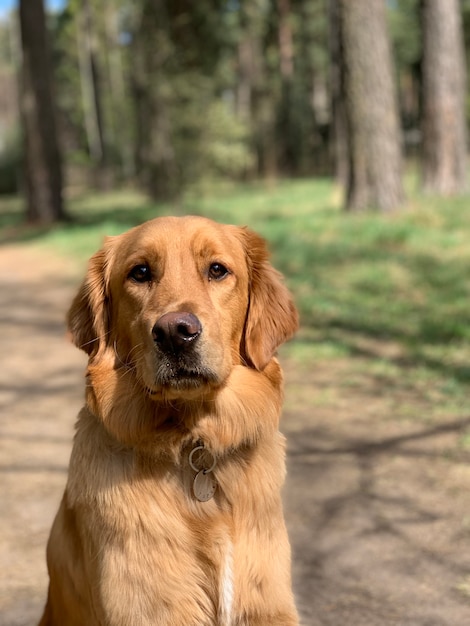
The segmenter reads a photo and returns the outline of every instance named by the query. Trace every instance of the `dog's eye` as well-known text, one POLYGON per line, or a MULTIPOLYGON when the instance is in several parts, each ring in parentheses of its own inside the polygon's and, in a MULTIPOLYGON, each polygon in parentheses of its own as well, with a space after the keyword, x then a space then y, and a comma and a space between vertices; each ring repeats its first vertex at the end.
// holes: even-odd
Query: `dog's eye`
POLYGON ((149 282, 151 279, 151 272, 149 266, 145 264, 140 264, 133 267, 129 273, 128 278, 133 280, 139 283, 149 282))
POLYGON ((208 275, 210 280, 221 280, 226 277, 229 273, 229 271, 223 264, 219 263, 212 263, 209 269, 208 275))

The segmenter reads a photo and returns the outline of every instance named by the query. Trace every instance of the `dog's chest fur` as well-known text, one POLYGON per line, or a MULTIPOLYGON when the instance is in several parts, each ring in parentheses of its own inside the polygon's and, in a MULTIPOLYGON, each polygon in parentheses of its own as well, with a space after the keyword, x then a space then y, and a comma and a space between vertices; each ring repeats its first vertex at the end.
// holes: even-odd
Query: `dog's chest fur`
POLYGON ((82 534, 83 550, 91 554, 102 553, 100 572, 91 572, 91 578, 101 581, 94 604, 103 607, 103 614, 115 615, 117 623, 125 623, 125 614, 148 615, 149 625, 154 611, 159 612, 165 604, 180 613, 179 620, 170 623, 231 626, 237 600, 238 579, 241 575, 236 546, 238 542, 247 543, 245 524, 251 525, 260 515, 264 518, 270 505, 263 493, 253 494, 252 483, 261 485, 276 473, 263 458, 263 448, 240 450, 220 461, 214 471, 217 487, 214 497, 206 502, 199 502, 192 493, 194 474, 188 462, 190 448, 184 448, 179 466, 170 458, 155 457, 116 445, 99 422, 85 410, 79 420, 66 495, 67 506, 78 513, 86 509, 83 519, 94 531, 82 534), (116 604, 116 589, 122 601, 116 604), (87 446, 80 445, 82 438, 86 439, 87 446))

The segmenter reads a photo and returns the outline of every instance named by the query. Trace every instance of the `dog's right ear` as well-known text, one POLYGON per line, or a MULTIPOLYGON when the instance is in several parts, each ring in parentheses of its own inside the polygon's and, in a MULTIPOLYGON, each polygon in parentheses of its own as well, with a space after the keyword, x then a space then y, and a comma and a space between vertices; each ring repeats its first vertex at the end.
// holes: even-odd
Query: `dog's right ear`
POLYGON ((291 295, 284 283, 281 274, 269 263, 269 254, 265 240, 249 229, 239 229, 238 233, 241 237, 244 245, 250 277, 249 302, 247 315, 241 349, 244 360, 257 370, 263 371, 274 355, 281 344, 292 337, 298 327, 298 314, 291 295))
POLYGON ((107 345, 110 326, 110 316, 109 271, 114 249, 114 238, 109 237, 105 241, 103 248, 93 255, 89 261, 87 274, 74 299, 67 315, 67 325, 72 340, 75 345, 86 352, 90 357, 94 357, 107 345))

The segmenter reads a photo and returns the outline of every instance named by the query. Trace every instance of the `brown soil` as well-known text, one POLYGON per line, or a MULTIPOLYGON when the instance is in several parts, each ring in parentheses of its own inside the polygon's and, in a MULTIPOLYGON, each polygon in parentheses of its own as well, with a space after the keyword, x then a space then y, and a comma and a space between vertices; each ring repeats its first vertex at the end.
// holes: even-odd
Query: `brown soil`
MULTIPOLYGON (((304 626, 464 626, 470 623, 470 471, 468 447, 470 415, 423 418, 418 398, 416 419, 397 418, 392 408, 402 399, 378 381, 363 379, 348 385, 355 364, 345 360, 329 360, 302 367, 285 360, 287 391, 283 429, 288 438, 288 476, 285 492, 286 513, 293 549, 294 585, 304 626)), ((39 619, 46 593, 47 579, 44 554, 48 533, 64 487, 75 417, 82 401, 85 357, 66 341, 63 317, 78 280, 75 268, 52 256, 27 247, 0 247, 0 300, 2 365, 0 376, 0 498, 0 626, 31 626, 39 619)))

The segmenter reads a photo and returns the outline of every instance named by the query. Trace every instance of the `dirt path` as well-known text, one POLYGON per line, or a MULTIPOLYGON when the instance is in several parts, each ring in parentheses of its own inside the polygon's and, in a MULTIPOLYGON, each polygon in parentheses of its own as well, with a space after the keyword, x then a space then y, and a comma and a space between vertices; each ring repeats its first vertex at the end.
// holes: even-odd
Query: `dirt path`
POLYGON ((75 282, 71 268, 67 268, 55 258, 35 253, 27 248, 1 247, 0 252, 0 316, 1 324, 0 345, 2 366, 0 372, 0 489, 1 505, 0 530, 0 626, 28 626, 36 623, 45 599, 47 580, 44 549, 49 529, 64 486, 75 416, 83 395, 81 375, 85 358, 65 340, 64 315, 75 282))
MULTIPOLYGON (((286 513, 292 541, 294 582, 304 626, 470 626, 470 471, 468 447, 460 444, 470 431, 470 415, 418 421, 397 420, 383 396, 394 392, 365 379, 351 390, 346 382, 354 364, 332 360, 308 365, 304 370, 286 361, 287 393, 284 427, 289 443, 289 475, 285 491, 286 513)), ((0 626, 29 626, 35 624, 43 606, 47 583, 44 553, 48 532, 64 486, 75 417, 82 401, 84 357, 64 339, 63 317, 78 279, 74 269, 53 257, 22 247, 0 248, 0 314, 1 318, 0 423, 0 626)))

